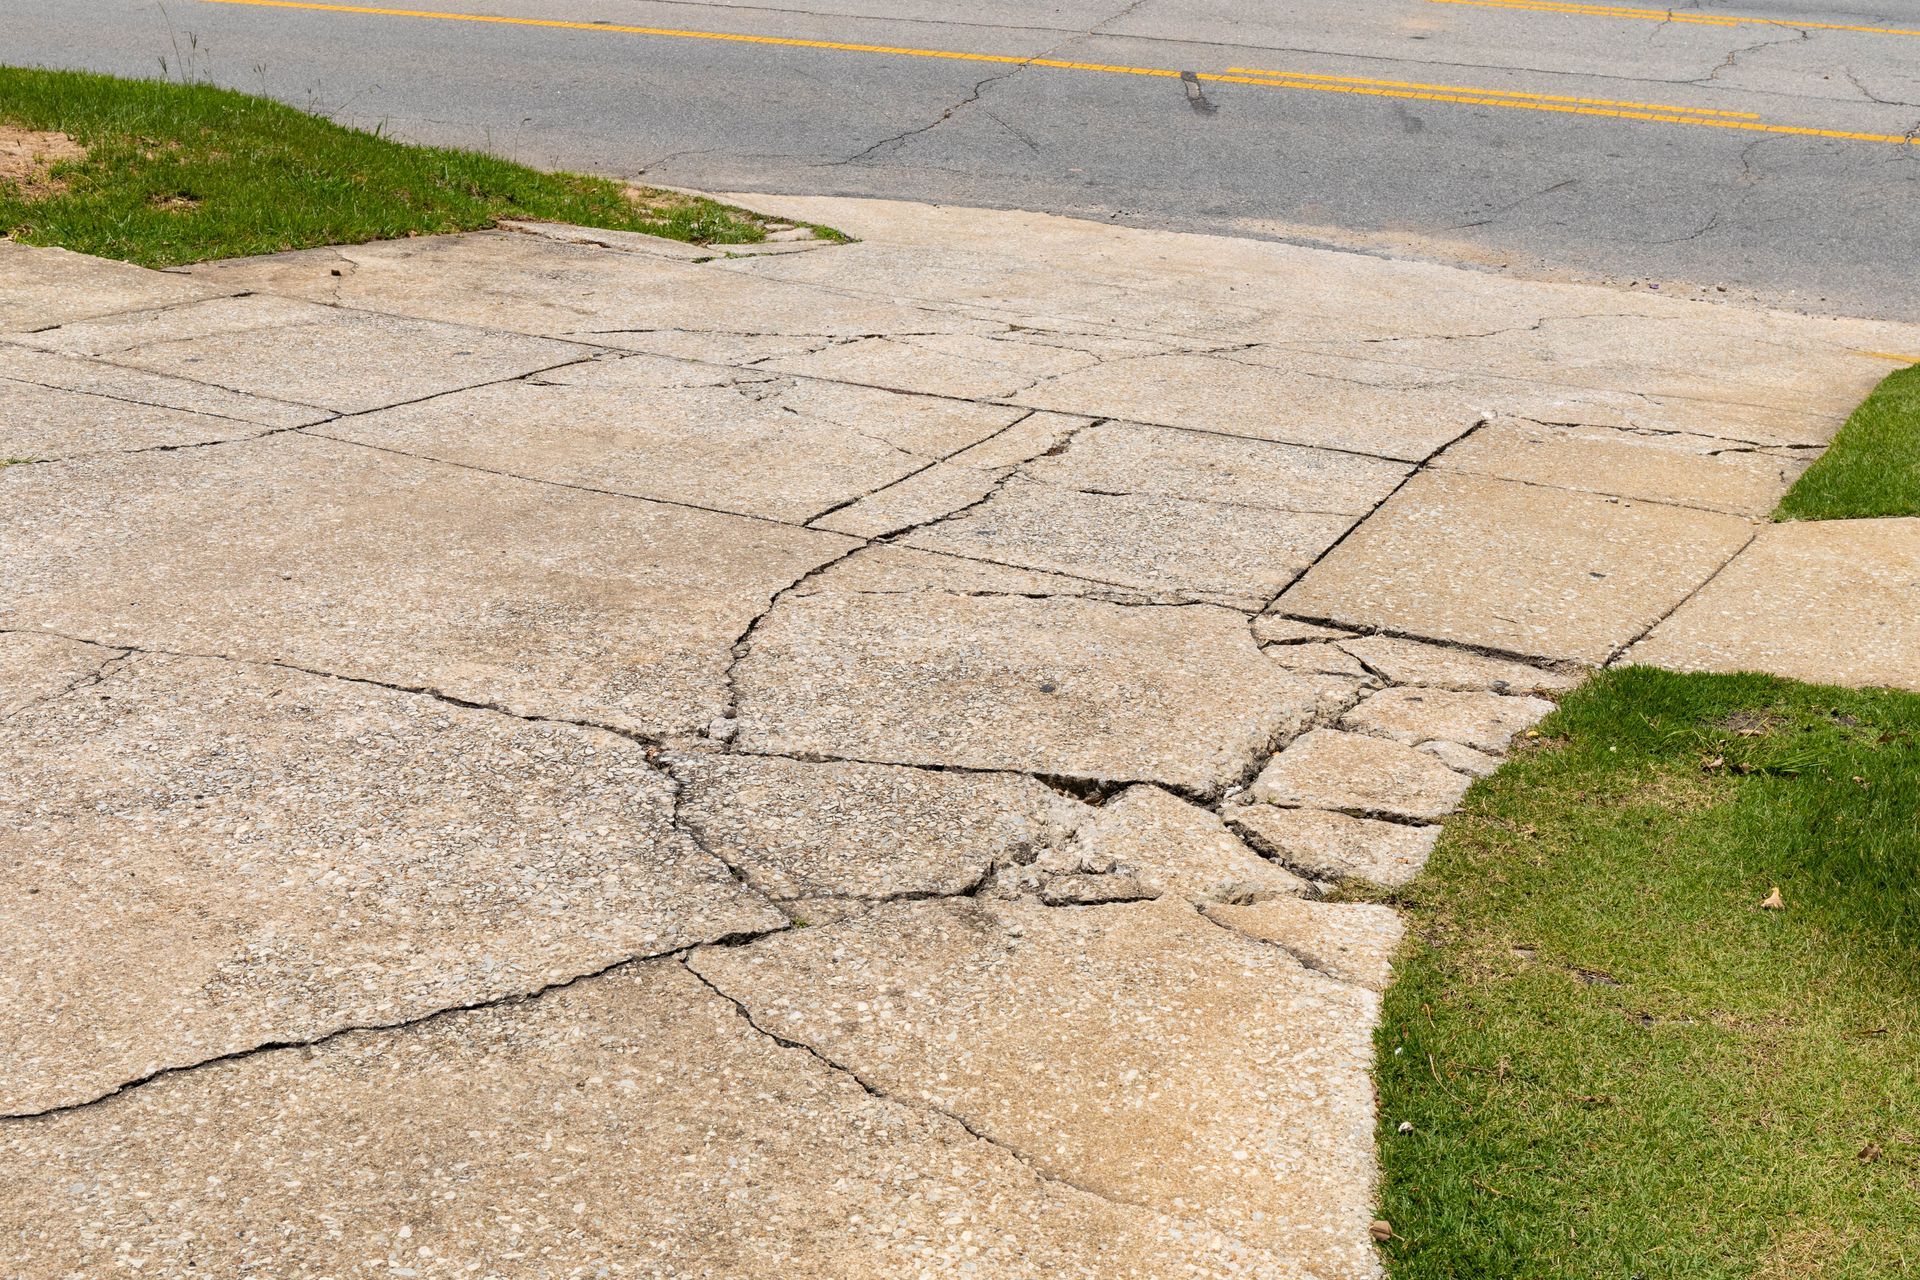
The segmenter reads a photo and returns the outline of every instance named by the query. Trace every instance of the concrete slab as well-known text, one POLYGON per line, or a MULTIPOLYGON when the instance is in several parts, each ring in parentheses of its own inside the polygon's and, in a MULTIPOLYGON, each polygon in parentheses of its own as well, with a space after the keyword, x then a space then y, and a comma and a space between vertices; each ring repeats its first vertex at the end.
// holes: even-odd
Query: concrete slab
POLYGON ((1434 461, 1438 469, 1731 513, 1756 518, 1766 516, 1810 462, 1811 458, 1762 453, 1736 440, 1680 434, 1653 436, 1604 428, 1565 428, 1518 421, 1503 421, 1490 424, 1451 446, 1434 461))
POLYGON ((942 521, 913 530, 901 539, 909 545, 1018 566, 1058 572, 1250 610, 1262 609, 1356 521, 1353 516, 1310 514, 1141 494, 1094 492, 1015 479, 978 504, 942 521))
POLYGON ((1751 536, 1752 526, 1738 517, 1481 478, 1428 472, 1415 478, 1282 597, 1283 612, 1362 627, 1382 628, 1515 653, 1598 665, 1642 634, 1731 558, 1751 536))
MULTIPOLYGON (((1656 313, 1615 303, 1600 314, 1547 316, 1532 324, 1457 335, 1399 337, 1358 344, 1328 344, 1349 354, 1422 368, 1523 378, 1570 387, 1586 387, 1642 395, 1705 400, 1844 417, 1886 372, 1885 361, 1850 346, 1851 332, 1873 327, 1871 322, 1828 321, 1780 312, 1696 304, 1656 313)), ((1619 294, 1595 290, 1596 295, 1619 300, 1619 294)))
POLYGON ((1413 373, 1380 362, 1348 361, 1273 349, 1261 356, 1247 351, 1228 355, 1174 354, 1103 363, 1056 376, 1011 396, 1017 403, 1050 410, 1327 448, 1416 463, 1469 430, 1484 416, 1483 396, 1452 374, 1413 373))
POLYGON ((1404 820, 1432 821, 1453 812, 1472 780, 1450 769, 1434 757, 1397 742, 1356 733, 1320 728, 1309 731, 1270 760, 1247 791, 1253 801, 1286 806, 1342 811, 1358 816, 1381 816, 1404 820))
POLYGON ((925 589, 886 595, 827 590, 790 598, 757 630, 737 672, 742 748, 778 754, 1026 771, 1111 782, 1153 781, 1210 794, 1245 773, 1274 740, 1300 731, 1314 713, 1312 693, 1260 655, 1240 614, 1213 606, 1125 606, 1081 598, 980 595, 925 589))
POLYGON ((21 334, 107 314, 176 305, 238 291, 230 287, 57 248, 32 247, 0 238, 0 310, 0 334, 21 334))
POLYGON ((581 345, 255 294, 75 322, 15 338, 19 343, 164 374, 207 381, 229 390, 343 412, 360 412, 550 368, 592 356, 592 349, 581 345))
MULTIPOLYGON (((82 1103, 154 1073, 273 1043, 312 1041, 346 1027, 391 1024, 446 1008, 532 992, 637 956, 784 927, 787 920, 673 825, 673 787, 635 742, 616 734, 460 707, 432 698, 254 664, 136 654, 110 665, 97 681, 14 714, 0 743, 0 891, 13 906, 0 915, 0 950, 15 958, 1 1005, 0 1111, 13 1114, 82 1103)), ((44 656, 0 634, 0 664, 44 656)))
POLYGON ((1920 688, 1920 519, 1872 519, 1778 524, 1762 529, 1753 544, 1621 660, 1686 670, 1759 671, 1820 683, 1920 688))
POLYGON ((741 872, 750 885, 778 900, 841 896, 868 899, 959 894, 978 884, 995 868, 1030 862, 1047 850, 1060 847, 1092 811, 1030 778, 851 763, 818 763, 778 758, 688 754, 668 758, 668 765, 681 787, 680 819, 702 844, 741 872))
POLYGON ((1276 897, 1256 903, 1207 905, 1202 912, 1211 920, 1284 950, 1307 967, 1341 981, 1384 992, 1392 981, 1392 961, 1406 930, 1399 914, 1392 907, 1378 904, 1313 902, 1296 898, 1276 897))
POLYGON ((1000 328, 931 309, 852 295, 842 290, 759 278, 704 265, 626 252, 614 252, 511 232, 485 232, 318 249, 297 253, 202 264, 191 269, 198 279, 226 289, 246 289, 389 314, 591 342, 596 345, 652 350, 661 335, 678 334, 723 344, 730 338, 759 335, 842 337, 891 332, 964 331, 1000 328))
POLYGON ((731 647, 778 590, 856 544, 839 535, 534 483, 294 434, 179 454, 161 453, 5 468, 0 483, 0 627, 53 630, 108 643, 265 659, 407 687, 423 687, 524 713, 586 720, 643 733, 694 732, 727 712, 731 647))
POLYGON ((1026 464, 1022 473, 1031 480, 1090 491, 1141 494, 1303 513, 1365 515, 1375 508, 1411 471, 1404 464, 1331 451, 1214 434, 1104 421, 1076 434, 1060 450, 1026 464))
POLYGON ((1811 412, 1774 406, 1567 386, 1523 380, 1502 380, 1487 401, 1494 416, 1553 427, 1611 429, 1657 436, 1677 434, 1696 435, 1766 447, 1818 447, 1831 439, 1845 420, 1845 412, 1811 412))
POLYGON ((1373 1181, 1372 1134, 1348 1117, 1364 1113, 1374 994, 1308 971, 1286 954, 1207 922, 1186 902, 1162 901, 1064 909, 982 901, 892 904, 844 923, 769 938, 749 948, 699 949, 688 964, 767 1024, 895 1095, 920 1097, 994 1140, 1028 1153, 1038 1169, 1100 1194, 1176 1216, 1198 1218, 1307 1274, 1340 1278, 1372 1275, 1373 1259, 1364 1238, 1373 1181))
POLYGON ((1221 811, 1227 823, 1248 840, 1289 867, 1314 878, 1336 881, 1354 878, 1389 887, 1410 882, 1424 866, 1440 835, 1440 826, 1414 826, 1322 810, 1282 808, 1270 804, 1253 802, 1225 804, 1221 811))
POLYGON ((312 424, 334 416, 328 410, 240 394, 210 385, 9 343, 0 343, 0 376, 7 390, 0 400, 0 456, 48 458, 233 438, 261 431, 312 424))
POLYGON ((0 462, 12 463, 42 461, 100 453, 175 448, 258 435, 271 429, 249 423, 47 388, 0 378, 0 462))
POLYGON ((1178 603, 1154 595, 1060 574, 1033 571, 880 541, 864 546, 800 582, 789 595, 793 599, 834 592, 879 595, 907 595, 928 591, 980 596, 1077 597, 1129 604, 1178 603))
POLYGON ((1340 727, 1415 745, 1436 741, 1455 743, 1484 752, 1502 753, 1515 735, 1531 727, 1555 709, 1554 702, 1534 697, 1518 697, 1489 692, 1471 692, 1424 688, 1390 688, 1368 696, 1340 720, 1340 727))
POLYGON ((1133 786, 1107 802, 1078 827, 1069 849, 1084 869, 1132 875, 1148 896, 1172 895, 1195 904, 1255 902, 1278 896, 1302 897, 1311 894, 1311 887, 1298 876, 1259 856, 1242 842, 1213 813, 1153 786, 1133 786))
POLYGON ((560 371, 565 380, 528 379, 477 388, 334 423, 320 429, 329 437, 605 492, 660 499, 797 523, 884 487, 1013 423, 1021 410, 759 375, 731 384, 681 387, 675 363, 638 357, 560 371))
POLYGON ((811 522, 812 526, 875 539, 934 521, 982 501, 1008 477, 1013 467, 1060 447, 1076 433, 1090 424, 1088 419, 1038 412, 1017 411, 1025 414, 1010 427, 942 461, 811 522))
POLYGON ((766 364, 777 371, 914 392, 971 399, 1006 399, 1052 375, 1100 364, 1100 343, 1088 339, 1083 350, 996 335, 934 334, 863 337, 804 355, 777 357, 766 364))
POLYGON ((1211 1275, 1287 1280, 1286 1268, 1203 1225, 1104 1200, 1038 1175, 1026 1161, 917 1102, 877 1097, 801 1049, 779 1045, 673 960, 634 965, 527 1002, 448 1015, 404 1030, 347 1034, 319 1046, 266 1052, 166 1078, 102 1105, 13 1126, 0 1153, 0 1270, 13 1275, 97 1275, 137 1259, 146 1274, 353 1274, 490 1273, 802 1276, 879 1280, 925 1272, 1013 1280, 1044 1274, 1084 1280, 1151 1280, 1194 1268, 1211 1275))

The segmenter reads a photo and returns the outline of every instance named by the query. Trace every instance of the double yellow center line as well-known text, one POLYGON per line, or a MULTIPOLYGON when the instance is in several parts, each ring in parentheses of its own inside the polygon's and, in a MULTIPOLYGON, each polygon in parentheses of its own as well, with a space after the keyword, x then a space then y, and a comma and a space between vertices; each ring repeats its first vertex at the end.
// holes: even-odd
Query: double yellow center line
POLYGON ((1896 28, 1730 14, 1713 14, 1690 10, 1651 9, 1553 0, 1428 0, 1433 3, 1556 14, 1720 27, 1751 25, 1781 26, 1794 29, 1836 31, 1884 35, 1920 37, 1920 29, 1896 28))
POLYGON ((1532 106, 1549 103, 1654 111, 1684 115, 1749 120, 1760 120, 1757 114, 1647 102, 1540 94, 1523 91, 1499 90, 1462 86, 1231 67, 1228 72, 1249 77, 1261 77, 1289 87, 1314 88, 1336 85, 1352 85, 1395 90, 1417 90, 1427 97, 1440 94, 1470 95, 1476 100, 1489 100, 1495 105, 1532 106))
MULTIPOLYGON (((1768 124, 1755 114, 1661 104, 1524 93, 1517 91, 1237 68, 1221 73, 1099 63, 1059 59, 593 22, 324 3, 314 0, 205 0, 217 4, 462 23, 568 30, 992 64, 1013 65, 1177 80, 1189 76, 1203 81, 1307 92, 1354 95, 1665 123, 1762 133, 1920 146, 1920 138, 1903 135, 1768 124)), ((1506 8, 1508 0, 1435 0, 1444 3, 1484 3, 1506 8)))

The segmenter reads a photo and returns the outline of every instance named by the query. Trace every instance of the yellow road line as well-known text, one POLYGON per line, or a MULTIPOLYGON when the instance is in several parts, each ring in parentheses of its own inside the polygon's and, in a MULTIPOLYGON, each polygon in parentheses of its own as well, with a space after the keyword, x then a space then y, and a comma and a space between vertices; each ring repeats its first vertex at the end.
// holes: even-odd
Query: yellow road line
POLYGON ((1876 351, 1860 350, 1857 354, 1890 361, 1906 365, 1920 365, 1920 355, 1911 355, 1876 351))
MULTIPOLYGON (((839 51, 981 63, 1006 64, 1179 80, 1190 73, 1179 70, 1005 55, 618 24, 323 3, 318 0, 204 0, 215 4, 497 25, 643 35, 666 38, 839 51)), ((1920 137, 1768 124, 1752 119, 1725 119, 1673 112, 1678 109, 1647 110, 1582 106, 1554 101, 1491 96, 1488 91, 1474 90, 1458 93, 1402 89, 1367 84, 1321 83, 1301 79, 1204 72, 1195 77, 1205 81, 1301 91, 1423 101, 1687 125, 1774 134, 1920 146, 1920 137)))
POLYGON ((1402 91, 1362 86, 1310 85, 1285 81, 1206 75, 1202 79, 1325 92, 1483 106, 1519 110, 1677 124, 1762 133, 1913 145, 1920 145, 1920 137, 1771 124, 1742 120, 1729 120, 1628 109, 1607 109, 1446 93, 1402 91))
POLYGON ((1466 93, 1484 97, 1516 98, 1537 101, 1642 109, 1750 120, 1761 119, 1758 114, 1648 102, 1540 94, 1531 92, 1488 89, 1469 86, 1423 83, 1235 67, 1228 67, 1230 73, 1267 78, 1353 84, 1454 93, 1466 93))
POLYGON ((1895 28, 1727 14, 1710 14, 1688 11, 1631 8, 1611 5, 1554 2, 1550 0, 1428 0, 1436 3, 1582 16, 1594 16, 1690 25, 1733 27, 1744 25, 1770 25, 1806 30, 1824 30, 1900 36, 1920 36, 1920 29, 1895 28))

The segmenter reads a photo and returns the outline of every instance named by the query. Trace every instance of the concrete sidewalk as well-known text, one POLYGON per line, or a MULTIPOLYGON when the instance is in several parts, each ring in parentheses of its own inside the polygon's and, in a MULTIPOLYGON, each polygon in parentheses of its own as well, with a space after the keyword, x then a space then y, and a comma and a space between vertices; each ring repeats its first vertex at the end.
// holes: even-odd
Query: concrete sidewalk
POLYGON ((1250 242, 881 202, 780 200, 780 211, 848 229, 861 243, 727 260, 640 238, 537 227, 289 254, 166 274, 0 242, 0 456, 32 461, 0 470, 1 921, 0 1268, 10 1275, 591 1276, 1373 1276, 1371 1037, 1400 926, 1388 909, 1320 900, 1340 879, 1407 880, 1461 795, 1586 667, 1622 659, 1920 686, 1920 520, 1770 527, 1764 514, 1920 329, 1775 314, 1250 242))

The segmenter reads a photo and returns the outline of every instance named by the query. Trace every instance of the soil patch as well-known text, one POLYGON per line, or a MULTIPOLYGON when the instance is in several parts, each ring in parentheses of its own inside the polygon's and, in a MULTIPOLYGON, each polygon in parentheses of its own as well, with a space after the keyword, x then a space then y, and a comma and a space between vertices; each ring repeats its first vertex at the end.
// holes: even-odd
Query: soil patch
POLYGON ((0 184, 14 188, 20 198, 31 201, 64 193, 67 184, 51 176, 50 170, 56 163, 86 158, 86 149, 65 133, 54 131, 36 131, 0 124, 0 184))

